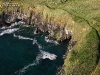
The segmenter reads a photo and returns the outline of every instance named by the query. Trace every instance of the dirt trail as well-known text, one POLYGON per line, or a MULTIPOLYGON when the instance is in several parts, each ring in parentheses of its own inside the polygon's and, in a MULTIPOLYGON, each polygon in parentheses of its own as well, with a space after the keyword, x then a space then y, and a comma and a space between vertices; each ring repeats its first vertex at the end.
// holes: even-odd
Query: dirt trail
POLYGON ((91 75, 95 75, 95 74, 100 62, 100 58, 99 61, 95 69, 91 74, 91 75))

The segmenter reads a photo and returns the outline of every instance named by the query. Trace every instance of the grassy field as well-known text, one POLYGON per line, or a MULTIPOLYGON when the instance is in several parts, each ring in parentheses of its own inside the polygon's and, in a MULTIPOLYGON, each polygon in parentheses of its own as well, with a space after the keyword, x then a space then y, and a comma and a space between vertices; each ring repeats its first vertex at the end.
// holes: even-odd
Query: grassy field
POLYGON ((22 2, 20 2, 24 11, 28 13, 29 13, 30 10, 36 11, 34 12, 38 13, 42 13, 43 15, 43 19, 46 20, 53 20, 51 21, 61 24, 59 25, 63 25, 66 24, 66 28, 70 30, 72 30, 73 34, 72 40, 77 41, 76 45, 74 46, 68 54, 66 58, 63 67, 64 71, 65 72, 60 74, 63 75, 100 75, 100 46, 99 48, 100 44, 100 0, 68 0, 65 2, 64 2, 60 0, 19 0, 22 2))

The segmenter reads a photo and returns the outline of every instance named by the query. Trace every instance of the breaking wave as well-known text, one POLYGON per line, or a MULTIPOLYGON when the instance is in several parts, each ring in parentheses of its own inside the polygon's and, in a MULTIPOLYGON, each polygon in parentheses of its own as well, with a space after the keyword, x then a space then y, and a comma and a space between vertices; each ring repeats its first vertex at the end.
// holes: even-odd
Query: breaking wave
POLYGON ((19 25, 26 24, 24 22, 20 21, 18 22, 13 23, 8 27, 4 27, 0 28, 0 29, 4 30, 0 33, 0 37, 1 36, 5 34, 10 34, 15 32, 20 29, 18 28, 13 28, 14 26, 19 25))
POLYGON ((51 60, 55 60, 57 56, 54 54, 41 50, 40 51, 40 55, 41 59, 46 59, 46 58, 51 60))
POLYGON ((12 29, 7 29, 1 32, 0 35, 1 36, 5 34, 10 34, 15 32, 20 29, 18 28, 14 28, 12 29))
POLYGON ((11 28, 17 25, 24 25, 26 23, 24 22, 21 21, 13 23, 7 28, 11 28))
POLYGON ((54 43, 56 45, 60 44, 56 41, 48 39, 47 35, 46 37, 45 35, 45 40, 48 44, 48 41, 50 43, 54 43))

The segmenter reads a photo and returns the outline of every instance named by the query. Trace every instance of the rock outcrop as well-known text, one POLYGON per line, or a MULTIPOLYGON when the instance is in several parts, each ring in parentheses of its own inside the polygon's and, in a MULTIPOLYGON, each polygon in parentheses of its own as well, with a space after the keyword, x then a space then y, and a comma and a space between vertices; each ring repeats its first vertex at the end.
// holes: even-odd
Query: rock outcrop
POLYGON ((49 21, 43 21, 43 19, 42 21, 43 17, 41 13, 37 14, 35 12, 31 11, 30 12, 29 14, 24 13, 22 10, 12 10, 8 12, 2 12, 1 16, 0 17, 0 24, 1 28, 3 26, 9 26, 13 23, 15 22, 22 21, 26 23, 24 24, 30 25, 34 25, 35 27, 35 32, 39 34, 43 32, 48 32, 49 34, 48 38, 54 40, 58 40, 56 41, 61 42, 65 40, 66 39, 67 39, 71 38, 72 34, 72 32, 71 31, 66 29, 66 23, 65 25, 61 25, 53 22, 51 20, 49 21))

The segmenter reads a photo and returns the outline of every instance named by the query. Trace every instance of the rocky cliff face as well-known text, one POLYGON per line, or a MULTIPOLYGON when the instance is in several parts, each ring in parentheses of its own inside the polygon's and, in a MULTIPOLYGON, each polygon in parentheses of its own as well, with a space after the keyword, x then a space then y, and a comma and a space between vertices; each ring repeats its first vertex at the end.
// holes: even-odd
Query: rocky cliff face
POLYGON ((17 11, 12 10, 8 12, 2 12, 0 20, 0 26, 3 26, 5 24, 7 26, 8 26, 12 24, 12 23, 20 21, 25 21, 23 22, 28 23, 28 18, 26 14, 22 11, 17 10, 17 11), (9 25, 8 25, 8 24, 9 24, 9 25))
POLYGON ((34 25, 35 27, 35 32, 39 34, 40 33, 44 32, 48 32, 49 34, 48 38, 54 40, 58 40, 56 41, 61 42, 65 40, 66 39, 67 39, 71 38, 72 34, 72 32, 71 31, 66 29, 66 25, 60 25, 51 21, 52 20, 48 21, 44 21, 43 22, 42 17, 43 19, 42 14, 38 13, 40 14, 36 14, 36 13, 32 11, 31 10, 29 14, 25 13, 21 10, 18 10, 14 11, 16 10, 12 10, 8 12, 2 12, 2 13, 0 17, 0 24, 1 28, 3 26, 9 26, 13 23, 15 22, 22 21, 26 23, 24 24, 30 25, 34 25))

